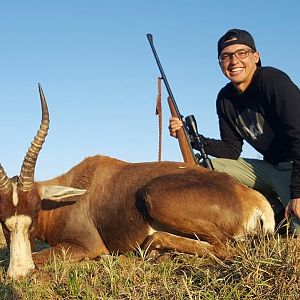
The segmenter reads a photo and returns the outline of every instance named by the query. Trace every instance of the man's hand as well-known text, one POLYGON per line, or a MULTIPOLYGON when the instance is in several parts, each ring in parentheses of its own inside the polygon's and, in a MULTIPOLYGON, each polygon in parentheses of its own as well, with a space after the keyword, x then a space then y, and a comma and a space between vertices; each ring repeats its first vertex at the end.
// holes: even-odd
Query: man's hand
POLYGON ((177 137, 177 130, 179 130, 183 125, 182 121, 175 117, 171 117, 169 120, 169 131, 171 136, 173 137, 177 137))
POLYGON ((289 213, 293 213, 294 216, 298 218, 299 221, 300 219, 300 198, 294 198, 296 199, 291 199, 287 206, 285 210, 285 217, 287 218, 289 217, 289 213))

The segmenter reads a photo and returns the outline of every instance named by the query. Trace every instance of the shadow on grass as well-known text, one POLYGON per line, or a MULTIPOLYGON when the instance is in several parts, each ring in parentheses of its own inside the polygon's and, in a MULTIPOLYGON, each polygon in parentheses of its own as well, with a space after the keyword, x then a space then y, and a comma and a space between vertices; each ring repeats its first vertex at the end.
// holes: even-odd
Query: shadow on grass
POLYGON ((12 282, 5 283, 5 284, 0 282, 0 299, 3 300, 21 300, 22 298, 15 290, 13 286, 12 282))

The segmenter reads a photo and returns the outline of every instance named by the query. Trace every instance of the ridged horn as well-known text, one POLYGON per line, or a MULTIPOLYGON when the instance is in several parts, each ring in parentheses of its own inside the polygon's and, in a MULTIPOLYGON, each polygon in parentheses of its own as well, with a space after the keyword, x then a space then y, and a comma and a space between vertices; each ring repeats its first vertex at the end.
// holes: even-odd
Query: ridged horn
POLYGON ((5 191, 9 189, 10 185, 10 180, 6 173, 1 164, 0 165, 0 191, 5 191))
POLYGON ((37 161, 38 155, 41 149, 46 137, 48 133, 49 125, 49 116, 48 109, 45 97, 40 83, 38 84, 41 103, 42 113, 42 119, 40 127, 33 141, 24 158, 19 177, 18 188, 23 191, 29 191, 32 189, 34 182, 34 176, 35 166, 37 161))

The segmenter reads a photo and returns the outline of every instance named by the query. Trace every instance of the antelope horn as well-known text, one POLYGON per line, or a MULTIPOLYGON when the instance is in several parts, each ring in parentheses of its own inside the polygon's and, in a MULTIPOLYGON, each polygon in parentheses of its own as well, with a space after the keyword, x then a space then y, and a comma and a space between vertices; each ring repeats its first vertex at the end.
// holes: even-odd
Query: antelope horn
POLYGON ((8 190, 8 189, 10 185, 10 180, 6 173, 1 164, 0 165, 0 191, 4 191, 8 190))
POLYGON ((46 100, 40 83, 38 84, 41 103, 42 113, 42 119, 40 127, 33 141, 24 158, 20 173, 18 184, 18 188, 23 191, 29 191, 32 189, 34 182, 34 175, 35 167, 38 156, 46 137, 48 133, 49 125, 49 115, 46 100))

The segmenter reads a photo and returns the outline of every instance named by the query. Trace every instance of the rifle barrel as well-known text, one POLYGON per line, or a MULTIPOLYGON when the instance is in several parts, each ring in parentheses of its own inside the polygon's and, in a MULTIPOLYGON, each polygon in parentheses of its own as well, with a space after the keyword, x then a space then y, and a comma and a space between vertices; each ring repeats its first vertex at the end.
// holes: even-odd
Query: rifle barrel
MULTIPOLYGON (((169 96, 168 99, 169 106, 171 111, 171 115, 179 118, 183 123, 183 127, 177 132, 178 136, 179 145, 185 162, 197 165, 199 163, 196 158, 191 145, 185 122, 182 117, 177 106, 176 102, 163 69, 156 51, 153 42, 153 38, 152 34, 148 33, 147 38, 149 42, 157 64, 161 74, 161 78, 163 79, 165 86, 169 96)), ((190 123, 194 122, 195 130, 194 135, 197 139, 196 140, 201 146, 200 148, 201 156, 207 168, 212 170, 214 169, 212 165, 211 161, 205 152, 198 133, 197 128, 196 122, 193 115, 193 118, 189 118, 190 123)))
POLYGON ((166 89, 170 98, 173 100, 173 104, 177 114, 180 118, 181 120, 182 118, 178 108, 174 97, 170 87, 166 76, 164 72, 163 68, 161 64, 155 48, 153 42, 153 37, 151 33, 147 33, 147 38, 151 47, 152 51, 156 61, 161 74, 161 78, 162 78, 165 84, 166 89))

